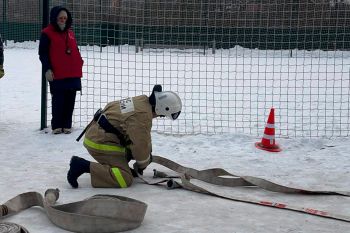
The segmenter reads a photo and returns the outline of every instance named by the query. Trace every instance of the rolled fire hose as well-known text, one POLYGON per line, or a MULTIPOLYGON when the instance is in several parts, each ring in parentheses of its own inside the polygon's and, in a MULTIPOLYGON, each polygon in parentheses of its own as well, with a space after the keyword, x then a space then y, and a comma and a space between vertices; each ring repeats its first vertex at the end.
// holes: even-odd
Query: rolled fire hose
POLYGON ((2 222, 1 224, 0 222, 0 233, 29 233, 25 228, 17 224, 13 223, 6 222, 2 222))
POLYGON ((287 193, 313 194, 336 195, 350 196, 350 192, 344 191, 326 191, 310 190, 293 188, 277 184, 261 178, 249 176, 237 176, 228 172, 223 169, 219 168, 208 169, 200 171, 192 168, 185 167, 175 162, 160 156, 153 155, 152 161, 180 174, 176 176, 169 176, 165 173, 154 170, 154 178, 161 178, 154 181, 141 176, 138 177, 147 184, 154 185, 165 183, 169 189, 178 188, 183 188, 192 191, 210 195, 228 200, 254 204, 271 207, 282 209, 295 211, 327 218, 350 222, 350 216, 341 215, 336 213, 332 213, 325 211, 302 207, 295 206, 263 200, 258 200, 250 198, 234 196, 235 195, 223 195, 191 183, 190 179, 197 179, 211 184, 232 187, 253 186, 261 188, 269 191, 287 193), (180 181, 175 181, 174 178, 180 179, 180 181))
MULTIPOLYGON (((140 226, 144 218, 146 212, 147 206, 145 203, 131 198, 114 195, 95 195, 85 200, 61 205, 54 205, 59 197, 59 189, 49 189, 45 192, 45 196, 43 199, 42 195, 36 192, 31 192, 23 193, 11 199, 2 205, 0 205, 0 219, 10 216, 33 206, 42 206, 50 220, 56 225, 68 231, 83 233, 110 233, 131 230, 140 226)), ((3 231, 7 233, 12 231, 3 231)), ((15 230, 13 233, 18 233, 15 230)))

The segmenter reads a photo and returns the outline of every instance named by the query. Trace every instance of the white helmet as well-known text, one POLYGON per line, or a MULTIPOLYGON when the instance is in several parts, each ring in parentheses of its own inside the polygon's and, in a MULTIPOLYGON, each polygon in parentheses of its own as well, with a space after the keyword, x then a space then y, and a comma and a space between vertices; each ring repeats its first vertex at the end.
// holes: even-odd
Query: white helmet
POLYGON ((180 97, 175 93, 171 91, 165 91, 163 92, 154 92, 155 96, 156 103, 155 108, 155 113, 160 116, 166 116, 169 118, 174 120, 177 119, 181 112, 182 107, 182 103, 180 97))

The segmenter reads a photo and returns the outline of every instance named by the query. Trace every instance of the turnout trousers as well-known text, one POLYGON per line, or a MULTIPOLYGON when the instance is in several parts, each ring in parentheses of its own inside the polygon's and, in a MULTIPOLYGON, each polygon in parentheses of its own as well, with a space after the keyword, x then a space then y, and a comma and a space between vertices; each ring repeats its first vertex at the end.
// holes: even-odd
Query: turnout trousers
POLYGON ((124 188, 128 187, 132 184, 133 180, 133 176, 128 164, 128 162, 126 158, 125 153, 120 152, 116 152, 112 154, 107 154, 102 152, 98 152, 87 149, 89 153, 98 163, 94 162, 91 162, 90 167, 91 183, 93 187, 98 188, 124 188))

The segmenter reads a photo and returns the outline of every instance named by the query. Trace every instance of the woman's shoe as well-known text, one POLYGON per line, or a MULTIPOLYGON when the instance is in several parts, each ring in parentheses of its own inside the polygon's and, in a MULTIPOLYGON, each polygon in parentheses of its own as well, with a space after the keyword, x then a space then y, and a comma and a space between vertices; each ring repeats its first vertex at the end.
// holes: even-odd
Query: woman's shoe
POLYGON ((68 134, 72 133, 72 128, 63 128, 63 130, 64 134, 68 134))
POLYGON ((52 132, 54 134, 61 134, 63 132, 62 129, 63 128, 55 128, 57 129, 53 129, 52 132))

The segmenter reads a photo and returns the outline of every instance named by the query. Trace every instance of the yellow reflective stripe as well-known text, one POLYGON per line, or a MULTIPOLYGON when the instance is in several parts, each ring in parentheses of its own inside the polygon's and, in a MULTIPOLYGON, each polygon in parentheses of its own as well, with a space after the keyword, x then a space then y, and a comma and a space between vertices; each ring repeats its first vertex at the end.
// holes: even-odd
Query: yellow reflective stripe
POLYGON ((121 173, 119 168, 113 168, 111 169, 119 184, 121 188, 126 188, 127 186, 125 181, 121 173))
POLYGON ((94 149, 106 151, 124 152, 123 153, 125 152, 125 147, 109 145, 101 144, 96 143, 90 140, 85 137, 84 139, 84 143, 88 146, 94 149))

